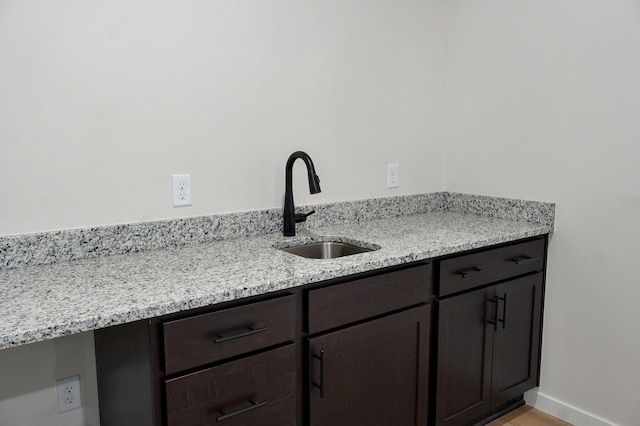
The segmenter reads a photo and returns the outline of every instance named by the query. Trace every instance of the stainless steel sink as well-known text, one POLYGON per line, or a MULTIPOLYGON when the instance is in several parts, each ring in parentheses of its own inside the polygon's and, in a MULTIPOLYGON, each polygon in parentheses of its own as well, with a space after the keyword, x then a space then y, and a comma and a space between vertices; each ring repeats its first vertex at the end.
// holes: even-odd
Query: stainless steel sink
POLYGON ((331 259, 339 257, 374 251, 371 249, 362 247, 346 243, 336 242, 316 242, 291 247, 281 248, 280 250, 300 256, 308 258, 319 259, 331 259))

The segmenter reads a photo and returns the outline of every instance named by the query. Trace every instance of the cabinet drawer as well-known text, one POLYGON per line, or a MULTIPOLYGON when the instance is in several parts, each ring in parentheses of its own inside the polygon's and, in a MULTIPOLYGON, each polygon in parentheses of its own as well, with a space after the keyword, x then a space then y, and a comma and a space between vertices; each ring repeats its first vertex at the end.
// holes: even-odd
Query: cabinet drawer
POLYGON ((308 332, 313 333, 350 323, 410 306, 427 302, 429 298, 432 278, 431 265, 428 264, 351 281, 327 287, 311 290, 307 293, 308 309, 308 332))
POLYGON ((295 297, 291 295, 279 298, 167 322, 163 324, 165 363, 165 372, 169 374, 206 364, 251 351, 295 339, 295 297))
POLYGON ((467 290, 500 280, 543 269, 545 256, 545 238, 534 240, 461 256, 443 260, 439 262, 440 280, 438 295, 443 296, 467 290))
POLYGON ((220 424, 225 426, 294 425, 296 421, 295 372, 295 344, 286 346, 224 364, 195 373, 165 381, 167 416, 167 426, 206 425, 220 424))

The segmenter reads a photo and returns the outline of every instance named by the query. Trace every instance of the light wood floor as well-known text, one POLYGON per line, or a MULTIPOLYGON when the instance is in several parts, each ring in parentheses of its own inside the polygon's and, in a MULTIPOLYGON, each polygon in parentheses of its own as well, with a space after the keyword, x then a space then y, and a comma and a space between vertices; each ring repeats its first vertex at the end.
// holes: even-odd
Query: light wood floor
POLYGON ((525 405, 513 411, 488 424, 487 426, 557 426, 571 426, 571 424, 551 416, 530 406, 525 405))

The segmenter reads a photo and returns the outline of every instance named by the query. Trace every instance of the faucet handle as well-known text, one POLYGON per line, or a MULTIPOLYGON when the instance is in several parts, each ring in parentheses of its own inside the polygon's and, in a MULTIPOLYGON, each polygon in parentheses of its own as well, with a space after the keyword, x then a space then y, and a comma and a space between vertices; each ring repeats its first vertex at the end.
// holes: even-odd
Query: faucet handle
POLYGON ((311 210, 310 212, 306 213, 296 213, 294 216, 296 224, 297 223, 305 222, 307 219, 307 217, 315 213, 315 210, 311 210))

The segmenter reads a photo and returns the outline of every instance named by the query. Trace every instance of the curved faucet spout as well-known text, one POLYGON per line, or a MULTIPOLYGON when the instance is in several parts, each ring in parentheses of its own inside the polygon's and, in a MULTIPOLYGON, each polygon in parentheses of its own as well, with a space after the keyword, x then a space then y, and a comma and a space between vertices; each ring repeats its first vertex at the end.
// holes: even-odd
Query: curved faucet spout
POLYGON ((302 159, 305 163, 307 169, 309 185, 309 190, 311 194, 315 194, 321 192, 320 185, 320 180, 315 171, 314 165, 309 155, 302 151, 296 151, 289 156, 285 168, 285 194, 283 218, 283 236, 295 236, 295 223, 304 222, 309 214, 315 213, 313 211, 307 214, 294 214, 295 208, 293 198, 292 184, 293 164, 298 159, 302 159))

